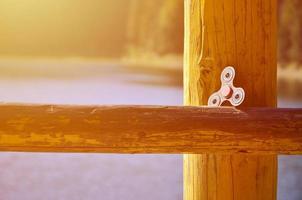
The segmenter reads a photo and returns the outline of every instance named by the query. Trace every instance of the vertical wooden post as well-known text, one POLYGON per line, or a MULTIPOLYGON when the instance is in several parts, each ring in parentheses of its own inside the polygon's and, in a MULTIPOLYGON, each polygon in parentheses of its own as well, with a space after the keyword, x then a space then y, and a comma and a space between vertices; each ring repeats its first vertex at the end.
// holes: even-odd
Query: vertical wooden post
MULTIPOLYGON (((205 105, 211 93, 220 88, 220 74, 224 67, 230 65, 236 69, 235 86, 243 87, 246 92, 246 99, 242 106, 256 107, 265 106, 276 107, 276 14, 277 9, 276 0, 185 0, 185 47, 184 70, 184 99, 186 105, 205 105)), ((254 200, 258 199, 269 200, 276 199, 277 167, 277 156, 248 155, 184 155, 184 200, 235 199, 254 200)))

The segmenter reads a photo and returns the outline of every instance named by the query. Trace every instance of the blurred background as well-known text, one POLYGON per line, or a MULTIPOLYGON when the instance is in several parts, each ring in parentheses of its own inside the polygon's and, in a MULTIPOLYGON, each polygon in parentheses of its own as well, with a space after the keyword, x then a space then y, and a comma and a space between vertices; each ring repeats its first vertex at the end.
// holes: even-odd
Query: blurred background
MULTIPOLYGON (((0 102, 79 104, 139 104, 182 105, 182 63, 183 41, 183 0, 49 0, 0 0, 0 102)), ((118 199, 131 200, 143 199, 148 200, 182 200, 182 155, 133 155, 25 153, 0 153, 0 200, 8 200, 23 199, 27 200, 44 199, 99 199, 114 200, 118 199)), ((278 65, 278 107, 302 107, 302 0, 279 0, 278 13, 279 30, 278 65)), ((278 200, 302 200, 302 156, 279 156, 278 200)))

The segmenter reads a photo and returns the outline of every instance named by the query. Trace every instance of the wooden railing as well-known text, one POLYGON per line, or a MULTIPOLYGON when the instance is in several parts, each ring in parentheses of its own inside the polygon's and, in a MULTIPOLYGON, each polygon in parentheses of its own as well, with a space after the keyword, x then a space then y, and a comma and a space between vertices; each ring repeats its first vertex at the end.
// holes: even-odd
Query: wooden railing
POLYGON ((251 108, 238 110, 231 107, 220 108, 198 107, 147 106, 77 106, 43 105, 0 105, 0 151, 28 151, 51 152, 88 152, 111 153, 240 153, 275 154, 302 154, 302 109, 251 108))

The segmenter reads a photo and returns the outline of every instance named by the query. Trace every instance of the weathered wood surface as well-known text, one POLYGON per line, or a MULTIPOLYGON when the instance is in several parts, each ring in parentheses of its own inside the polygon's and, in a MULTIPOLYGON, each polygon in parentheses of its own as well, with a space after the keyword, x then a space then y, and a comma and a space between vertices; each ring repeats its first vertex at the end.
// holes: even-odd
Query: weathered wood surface
POLYGON ((0 150, 5 151, 78 152, 127 153, 204 153, 208 152, 231 153, 241 152, 246 153, 257 153, 302 154, 302 109, 250 109, 238 110, 234 108, 180 107, 134 106, 63 106, 41 105, 0 105, 0 150))
MULTIPOLYGON (((235 86, 243 87, 246 93, 246 98, 243 104, 244 107, 276 107, 276 80, 277 66, 276 62, 277 41, 276 37, 277 29, 276 25, 277 19, 277 0, 185 0, 185 42, 184 75, 184 99, 186 105, 206 105, 209 96, 220 88, 220 74, 224 67, 231 65, 236 69, 236 76, 234 82, 235 86)), ((251 200, 260 199, 271 200, 276 199, 277 167, 277 156, 217 155, 191 155, 184 155, 184 200, 205 200, 209 199, 236 200, 240 199, 251 200)))

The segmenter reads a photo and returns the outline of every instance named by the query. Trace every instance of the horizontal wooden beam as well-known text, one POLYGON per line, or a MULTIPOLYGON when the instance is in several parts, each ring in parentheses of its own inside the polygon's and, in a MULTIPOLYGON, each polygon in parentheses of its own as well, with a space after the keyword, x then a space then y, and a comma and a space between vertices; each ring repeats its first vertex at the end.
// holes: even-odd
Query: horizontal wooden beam
POLYGON ((252 108, 239 110, 229 107, 214 108, 202 107, 184 107, 132 106, 64 106, 42 105, 14 105, 0 104, 0 151, 58 152, 90 152, 113 153, 206 153, 210 152, 219 153, 259 153, 269 154, 273 153, 282 154, 302 154, 302 109, 288 109, 252 108))

